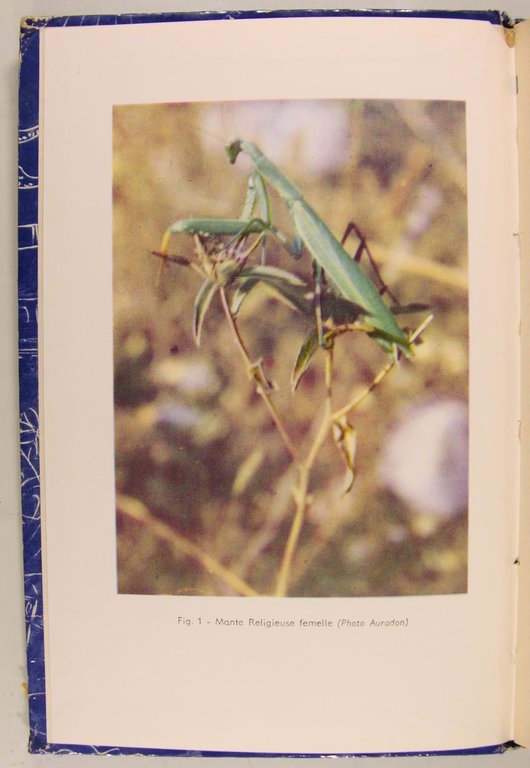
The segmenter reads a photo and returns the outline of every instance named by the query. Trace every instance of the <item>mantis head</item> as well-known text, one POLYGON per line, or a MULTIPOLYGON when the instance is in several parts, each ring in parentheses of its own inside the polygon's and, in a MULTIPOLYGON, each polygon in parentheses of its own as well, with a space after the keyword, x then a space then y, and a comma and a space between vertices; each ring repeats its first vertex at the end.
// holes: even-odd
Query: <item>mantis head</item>
POLYGON ((228 157, 230 163, 234 164, 242 148, 241 145, 242 144, 241 140, 237 139, 227 144, 225 150, 228 157))

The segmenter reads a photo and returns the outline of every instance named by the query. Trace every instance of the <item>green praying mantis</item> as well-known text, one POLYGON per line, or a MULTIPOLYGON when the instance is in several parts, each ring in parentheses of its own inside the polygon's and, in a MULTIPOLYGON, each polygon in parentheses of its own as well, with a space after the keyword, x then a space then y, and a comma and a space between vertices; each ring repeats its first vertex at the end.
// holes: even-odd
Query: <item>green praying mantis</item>
MULTIPOLYGON (((317 346, 325 346, 334 335, 325 328, 341 326, 366 332, 385 352, 395 358, 401 353, 409 358, 413 356, 413 343, 410 336, 398 325, 395 315, 427 309, 423 304, 389 307, 382 298, 385 287, 379 289, 357 263, 366 245, 363 237, 355 259, 345 250, 344 241, 340 242, 322 219, 304 198, 300 190, 287 177, 254 143, 238 139, 226 145, 226 154, 231 164, 235 163, 240 153, 246 154, 253 164, 243 210, 240 218, 221 218, 179 219, 166 230, 158 255, 167 260, 172 260, 168 253, 169 240, 173 234, 184 233, 195 236, 210 249, 210 263, 217 260, 214 275, 211 266, 201 271, 208 276, 196 300, 194 326, 198 340, 203 317, 217 288, 230 282, 237 286, 232 305, 236 312, 243 299, 257 282, 262 281, 275 290, 297 309, 307 315, 314 314, 316 326, 302 346, 296 368, 300 371, 317 346), (293 258, 299 258, 305 249, 312 259, 317 287, 312 293, 308 284, 292 273, 263 263, 253 267, 246 266, 247 258, 261 242, 264 254, 265 242, 268 237, 275 239, 293 258), (288 209, 295 237, 290 239, 272 223, 269 190, 274 190, 288 209), (256 236, 249 248, 245 248, 246 241, 252 235, 256 236), (321 291, 324 278, 331 290, 321 291), (215 245, 225 238, 215 255, 215 245)), ((191 263, 181 257, 176 257, 177 263, 191 263)))
POLYGON ((295 510, 278 572, 275 594, 280 597, 287 593, 294 555, 310 497, 310 476, 327 436, 332 437, 346 471, 343 494, 353 487, 356 474, 355 459, 357 440, 356 428, 349 421, 352 411, 379 385, 401 356, 412 358, 414 347, 432 316, 411 333, 400 327, 395 316, 429 309, 423 304, 389 306, 383 298, 384 294, 396 301, 382 280, 364 237, 354 224, 349 225, 340 242, 305 199, 301 191, 254 143, 237 139, 226 146, 228 161, 233 165, 242 152, 252 163, 242 214, 237 218, 201 218, 179 219, 166 229, 158 255, 164 260, 190 266, 202 276, 203 282, 196 296, 193 311, 193 329, 196 342, 200 343, 203 321, 214 296, 218 294, 234 340, 244 360, 249 378, 254 380, 257 393, 262 397, 286 450, 291 456, 298 478, 292 489, 295 510), (293 440, 283 416, 277 408, 272 395, 275 385, 267 377, 260 358, 251 357, 239 328, 238 313, 247 296, 259 283, 303 315, 311 327, 300 347, 291 377, 292 390, 296 388, 318 349, 325 350, 324 371, 325 399, 319 428, 306 439, 293 440), (339 410, 332 407, 333 353, 336 336, 350 332, 364 332, 388 355, 387 364, 360 394, 355 392, 339 410), (292 272, 266 262, 268 240, 273 240, 295 260, 305 253, 310 257, 314 283, 292 272), (195 256, 172 256, 167 252, 171 236, 181 234, 194 236, 195 256), (275 225, 270 198, 272 192, 285 205, 292 225, 290 237, 275 225), (344 243, 353 229, 360 242, 353 257, 345 249, 344 243), (360 266, 359 261, 365 252, 375 273, 376 284, 360 266), (250 258, 260 246, 262 256, 258 263, 250 258), (310 441, 310 449, 300 451, 310 441))

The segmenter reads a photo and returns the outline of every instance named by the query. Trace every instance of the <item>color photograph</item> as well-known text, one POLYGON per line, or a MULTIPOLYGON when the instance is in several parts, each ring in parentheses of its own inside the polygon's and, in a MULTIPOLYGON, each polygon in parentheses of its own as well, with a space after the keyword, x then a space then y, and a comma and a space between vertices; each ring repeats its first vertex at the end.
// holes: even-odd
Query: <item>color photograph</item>
POLYGON ((468 330, 466 120, 464 102, 354 99, 117 105, 113 112, 113 242, 114 382, 117 584, 119 594, 216 596, 351 597, 457 594, 468 591, 468 330))

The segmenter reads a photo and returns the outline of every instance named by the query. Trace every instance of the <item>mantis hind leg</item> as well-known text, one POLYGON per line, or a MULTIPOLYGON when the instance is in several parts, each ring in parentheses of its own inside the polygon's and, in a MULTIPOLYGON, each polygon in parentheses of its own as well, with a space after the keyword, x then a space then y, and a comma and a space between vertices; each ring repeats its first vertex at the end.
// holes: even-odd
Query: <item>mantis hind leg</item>
POLYGON ((387 294, 396 305, 400 304, 397 298, 392 292, 389 287, 384 281, 364 235, 357 225, 353 221, 349 221, 341 240, 343 246, 352 233, 358 238, 359 244, 353 257, 356 262, 360 261, 364 253, 366 254, 376 279, 376 282, 380 295, 387 294))

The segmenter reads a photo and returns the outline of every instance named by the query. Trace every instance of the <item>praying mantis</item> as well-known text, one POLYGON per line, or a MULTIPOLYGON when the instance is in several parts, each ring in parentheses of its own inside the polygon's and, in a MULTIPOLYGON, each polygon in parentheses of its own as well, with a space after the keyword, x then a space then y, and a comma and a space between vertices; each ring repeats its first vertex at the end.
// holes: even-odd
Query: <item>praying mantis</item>
POLYGON ((310 474, 327 435, 331 434, 346 467, 346 493, 354 485, 355 469, 356 430, 348 421, 349 414, 383 379, 402 354, 409 359, 429 319, 411 334, 399 326, 395 315, 427 310, 425 305, 388 306, 382 298, 386 291, 364 238, 355 225, 350 225, 340 242, 323 220, 305 199, 298 187, 252 142, 237 139, 226 146, 227 159, 233 165, 241 153, 247 155, 252 164, 243 210, 239 218, 201 218, 179 219, 166 229, 158 255, 164 260, 191 266, 205 279, 195 299, 193 324, 195 339, 199 344, 203 321, 214 294, 219 293, 225 314, 250 376, 255 383, 298 470, 298 482, 292 490, 296 508, 280 566, 275 595, 286 595, 293 558, 309 497, 310 474), (261 363, 252 360, 238 328, 237 314, 247 295, 260 282, 310 321, 311 329, 301 345, 291 378, 292 388, 296 388, 317 349, 326 350, 325 374, 326 398, 323 419, 306 456, 302 458, 270 396, 274 387, 268 380, 261 363), (365 332, 391 359, 360 396, 356 395, 337 411, 332 408, 333 345, 337 335, 352 331, 365 332), (265 263, 267 239, 274 240, 296 260, 305 252, 310 255, 315 281, 314 286, 293 272, 265 263), (293 234, 290 238, 273 223, 269 195, 273 191, 286 206, 292 225, 293 234), (178 233, 195 237, 196 258, 168 255, 169 239, 178 233), (379 281, 379 286, 362 270, 358 262, 363 252, 367 253, 379 281), (344 243, 352 228, 361 242, 354 257, 345 250, 344 243), (250 258, 261 244, 263 253, 259 264, 250 263, 250 258))
MULTIPOLYGON (((218 287, 232 283, 236 288, 232 303, 234 314, 253 286, 259 282, 264 283, 304 315, 314 317, 315 325, 302 344, 292 376, 293 390, 298 383, 316 349, 332 345, 334 337, 345 330, 365 331, 394 361, 402 354, 409 358, 413 357, 413 344, 420 337, 412 337, 398 325, 395 315, 427 310, 428 306, 421 304, 388 306, 382 298, 387 286, 378 287, 360 267, 358 263, 365 249, 380 280, 379 275, 363 237, 353 224, 342 239, 338 240, 326 224, 305 199, 297 186, 253 142, 237 139, 224 147, 230 164, 235 163, 240 153, 247 155, 252 164, 244 206, 240 218, 201 218, 179 219, 167 228, 158 255, 167 260, 172 260, 168 253, 169 240, 173 234, 188 234, 197 237, 202 249, 202 274, 207 277, 197 297, 194 310, 194 334, 199 344, 203 318, 218 287), (265 264, 265 242, 268 237, 275 239, 295 259, 299 258, 305 249, 311 257, 316 281, 315 289, 292 273, 265 264), (287 207, 293 227, 294 237, 290 239, 272 223, 269 189, 273 189, 287 207), (354 258, 345 250, 344 243, 352 227, 361 240, 354 258), (262 264, 252 267, 246 266, 247 258, 262 243, 262 264), (246 240, 253 235, 257 237, 246 250, 246 240), (325 279, 332 290, 321 290, 325 279)), ((178 263, 190 264, 189 260, 179 257, 172 259, 178 263)))
MULTIPOLYGON (((251 272, 240 267, 250 253, 240 249, 247 236, 255 235, 264 243, 266 237, 275 238, 293 257, 298 258, 305 247, 313 262, 319 287, 324 273, 331 286, 331 297, 323 304, 317 300, 315 310, 319 343, 324 344, 323 315, 337 307, 350 308, 347 319, 369 335, 388 354, 395 355, 399 352, 410 358, 414 351, 407 335, 397 322, 394 315, 408 308, 391 308, 384 302, 380 291, 331 231, 322 219, 307 202, 300 191, 274 163, 263 154, 256 144, 238 139, 225 146, 228 159, 233 165, 240 153, 247 154, 253 165, 241 218, 222 218, 180 219, 168 227, 163 239, 160 255, 167 258, 168 243, 172 234, 185 233, 207 240, 227 237, 232 239, 222 248, 224 255, 233 255, 234 269, 225 268, 225 282, 236 277, 241 281, 245 278, 273 282, 286 299, 296 304, 295 293, 298 298, 297 308, 301 309, 303 286, 297 285, 291 273, 263 266, 251 272), (268 186, 276 192, 287 208, 293 225, 294 237, 292 241, 271 222, 268 186)), ((414 312, 422 305, 410 305, 409 311, 414 312)))

